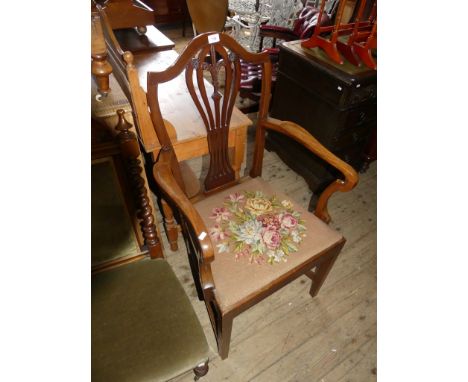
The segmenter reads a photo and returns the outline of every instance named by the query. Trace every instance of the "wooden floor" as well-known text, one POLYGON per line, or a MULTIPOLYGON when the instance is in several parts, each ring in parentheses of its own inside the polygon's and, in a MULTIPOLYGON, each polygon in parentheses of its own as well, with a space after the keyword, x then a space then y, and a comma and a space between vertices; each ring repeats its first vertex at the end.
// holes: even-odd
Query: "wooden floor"
MULTIPOLYGON (((193 282, 183 241, 179 238, 179 251, 171 252, 166 240, 164 244, 167 259, 172 266, 190 298, 203 327, 211 349, 210 370, 204 381, 316 381, 320 382, 341 381, 376 381, 376 163, 366 173, 361 175, 359 186, 349 193, 335 195, 331 200, 329 209, 333 219, 332 226, 343 233, 348 241, 318 296, 312 299, 308 293, 310 281, 305 275, 234 319, 230 353, 228 359, 222 361, 217 354, 215 340, 204 303, 198 300, 193 282)), ((266 152, 264 164, 264 177, 273 184, 284 189, 291 197, 306 208, 311 194, 302 178, 287 167, 276 154, 266 152)), ((174 381, 193 381, 193 375, 189 373, 174 381)), ((252 139, 248 139, 249 157, 252 149, 252 139)), ((194 163, 194 169, 201 165, 194 163)))

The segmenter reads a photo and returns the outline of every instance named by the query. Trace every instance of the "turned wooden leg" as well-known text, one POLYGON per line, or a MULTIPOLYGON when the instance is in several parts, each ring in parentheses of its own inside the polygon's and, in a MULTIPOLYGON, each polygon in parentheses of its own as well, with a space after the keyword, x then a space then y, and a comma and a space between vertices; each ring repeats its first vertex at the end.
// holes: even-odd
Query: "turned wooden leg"
POLYGON ((175 222, 172 209, 170 207, 166 202, 166 201, 162 199, 161 202, 164 218, 164 224, 166 233, 170 246, 171 250, 176 251, 178 250, 178 246, 177 242, 178 236, 178 228, 175 222))
POLYGON ((309 271, 306 275, 312 279, 312 283, 309 294, 314 298, 318 293, 325 280, 338 256, 338 254, 333 254, 335 255, 331 255, 315 267, 315 271, 309 271))
POLYGON ((207 361, 197 366, 193 369, 195 375, 194 380, 196 381, 207 374, 209 370, 208 361, 209 363, 208 359, 207 361))
POLYGON ((95 76, 97 87, 99 94, 105 97, 110 92, 109 83, 109 76, 112 72, 112 67, 107 60, 107 52, 100 19, 98 15, 94 14, 92 18, 91 29, 92 42, 91 49, 91 55, 92 59, 91 68, 91 73, 95 76))
POLYGON ((140 165, 140 159, 130 158, 129 157, 128 162, 129 171, 133 187, 138 210, 137 216, 140 220, 140 224, 145 244, 150 254, 150 258, 159 258, 163 257, 161 247, 157 233, 155 223, 155 221, 146 188, 144 180, 141 176, 142 169, 140 165))
POLYGON ((226 359, 228 356, 232 329, 233 317, 229 315, 225 315, 227 316, 222 316, 221 321, 221 328, 220 332, 218 336, 218 351, 220 356, 222 360, 226 359))
POLYGON ((133 191, 137 212, 137 216, 140 221, 140 225, 143 238, 151 258, 162 258, 163 254, 156 227, 153 213, 146 185, 145 180, 142 176, 143 170, 141 164, 139 148, 135 134, 129 130, 132 125, 124 118, 124 110, 120 109, 117 112, 119 120, 115 129, 119 132, 117 138, 120 145, 122 156, 126 163, 128 175, 133 191))

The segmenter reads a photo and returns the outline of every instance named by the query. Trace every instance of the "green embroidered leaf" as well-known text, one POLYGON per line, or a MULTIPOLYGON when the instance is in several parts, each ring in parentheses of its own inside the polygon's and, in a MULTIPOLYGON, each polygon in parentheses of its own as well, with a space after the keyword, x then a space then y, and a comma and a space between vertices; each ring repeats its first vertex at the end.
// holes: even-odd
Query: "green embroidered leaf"
POLYGON ((298 247, 292 242, 288 241, 286 241, 286 244, 291 251, 296 252, 298 251, 298 247))
POLYGON ((234 251, 237 253, 242 251, 244 249, 245 245, 245 243, 241 241, 237 241, 235 247, 234 251))

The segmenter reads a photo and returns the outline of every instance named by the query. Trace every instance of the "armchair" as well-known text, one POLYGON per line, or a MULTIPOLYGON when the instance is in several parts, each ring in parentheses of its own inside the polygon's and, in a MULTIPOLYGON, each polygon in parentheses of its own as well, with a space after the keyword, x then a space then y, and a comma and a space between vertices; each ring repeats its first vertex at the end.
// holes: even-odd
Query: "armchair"
MULTIPOLYGON (((292 29, 286 27, 267 24, 260 26, 260 44, 259 51, 263 50, 263 42, 265 37, 271 37, 273 40, 272 47, 275 48, 277 39, 288 41, 303 39, 307 38, 311 36, 317 23, 318 17, 319 9, 313 6, 306 5, 299 14, 293 25, 292 29)), ((338 1, 336 0, 332 0, 327 3, 326 9, 322 17, 321 26, 330 25, 337 7, 338 1)))
POLYGON ((354 169, 330 152, 304 129, 295 123, 268 118, 272 70, 268 53, 250 53, 227 34, 205 33, 194 38, 172 66, 162 72, 148 72, 147 98, 153 124, 163 147, 153 167, 154 178, 160 189, 160 196, 171 206, 181 227, 199 299, 204 300, 216 339, 220 356, 223 360, 228 356, 232 324, 235 317, 298 277, 305 274, 312 280, 311 297, 316 296, 345 242, 344 238, 326 224, 331 220, 327 210, 327 202, 333 193, 349 191, 357 184, 358 176, 354 169), (185 192, 175 151, 163 121, 158 100, 158 85, 172 80, 184 72, 187 85, 193 100, 205 123, 210 154, 209 170, 204 182, 205 196, 190 200, 185 192), (273 130, 296 140, 317 156, 344 174, 324 190, 313 214, 300 207, 261 178, 265 136, 267 130, 273 130), (253 163, 249 176, 236 181, 227 149, 227 138, 232 110, 240 85, 240 59, 262 67, 262 82, 253 163), (209 72, 213 83, 213 93, 208 95, 203 79, 205 70, 209 72), (221 70, 225 73, 224 87, 220 86, 218 75, 221 70))

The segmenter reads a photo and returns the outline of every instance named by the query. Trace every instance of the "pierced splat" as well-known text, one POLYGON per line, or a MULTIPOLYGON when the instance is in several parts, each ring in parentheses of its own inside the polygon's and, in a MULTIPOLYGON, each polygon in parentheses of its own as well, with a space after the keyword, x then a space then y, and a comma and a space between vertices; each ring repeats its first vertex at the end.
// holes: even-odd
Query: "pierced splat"
POLYGON ((202 48, 196 57, 187 64, 185 73, 187 86, 196 107, 199 112, 207 130, 207 138, 210 155, 210 161, 208 173, 205 180, 205 188, 207 192, 231 183, 235 181, 235 173, 230 163, 228 147, 228 140, 229 128, 233 109, 240 85, 240 61, 236 54, 232 52, 228 53, 221 45, 212 44, 202 48), (205 71, 209 72, 212 84, 211 89, 207 89, 204 75, 205 71), (220 83, 220 73, 223 68, 225 74, 224 87, 220 83), (194 77, 196 81, 196 87, 194 83, 194 77))

